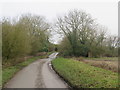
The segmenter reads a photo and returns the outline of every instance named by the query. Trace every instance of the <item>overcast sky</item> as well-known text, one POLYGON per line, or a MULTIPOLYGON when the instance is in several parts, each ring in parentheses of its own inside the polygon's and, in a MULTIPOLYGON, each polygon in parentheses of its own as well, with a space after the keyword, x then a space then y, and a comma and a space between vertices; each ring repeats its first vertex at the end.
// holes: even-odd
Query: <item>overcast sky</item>
POLYGON ((12 17, 18 16, 25 13, 30 13, 44 16, 50 21, 48 22, 53 22, 57 17, 58 16, 62 15, 66 13, 70 10, 76 9, 85 11, 90 14, 91 14, 94 19, 100 24, 106 26, 108 29, 108 33, 110 34, 117 35, 118 33, 118 0, 99 0, 96 2, 95 0, 91 0, 91 2, 87 2, 90 0, 58 0, 60 1, 51 0, 51 2, 46 0, 41 1, 33 0, 18 0, 17 2, 14 0, 3 0, 1 4, 0 2, 0 6, 2 7, 2 12, 0 12, 0 15, 7 17, 13 18, 12 17))

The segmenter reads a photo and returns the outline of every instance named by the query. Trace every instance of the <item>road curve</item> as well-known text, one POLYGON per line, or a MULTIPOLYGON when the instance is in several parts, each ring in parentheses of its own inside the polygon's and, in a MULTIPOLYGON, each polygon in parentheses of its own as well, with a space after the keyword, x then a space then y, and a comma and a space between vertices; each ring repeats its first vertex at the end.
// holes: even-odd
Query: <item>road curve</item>
POLYGON ((5 86, 5 88, 68 88, 66 83, 50 68, 50 61, 54 59, 58 53, 54 53, 50 55, 49 58, 45 59, 40 59, 36 61, 24 68, 15 75, 5 86))

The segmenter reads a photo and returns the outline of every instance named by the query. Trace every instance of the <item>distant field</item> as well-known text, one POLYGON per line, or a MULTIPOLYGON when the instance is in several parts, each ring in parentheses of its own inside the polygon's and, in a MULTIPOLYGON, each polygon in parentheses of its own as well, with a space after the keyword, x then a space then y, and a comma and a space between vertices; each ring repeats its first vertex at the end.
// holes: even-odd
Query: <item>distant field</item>
POLYGON ((81 61, 85 63, 89 64, 93 66, 99 67, 104 69, 113 71, 114 72, 118 72, 118 57, 108 57, 94 58, 89 58, 83 57, 79 57, 77 58, 72 58, 75 60, 81 61))
POLYGON ((118 57, 102 57, 98 58, 85 58, 83 59, 94 60, 118 60, 118 57))
POLYGON ((73 87, 76 88, 113 88, 118 87, 118 74, 114 72, 100 68, 92 66, 88 64, 86 64, 83 62, 70 59, 60 58, 58 58, 54 60, 53 59, 52 63, 55 70, 73 87))
POLYGON ((92 60, 84 60, 82 61, 93 66, 99 67, 104 69, 113 71, 114 72, 118 72, 118 62, 116 61, 104 61, 100 60, 102 61, 98 60, 100 61, 92 60))

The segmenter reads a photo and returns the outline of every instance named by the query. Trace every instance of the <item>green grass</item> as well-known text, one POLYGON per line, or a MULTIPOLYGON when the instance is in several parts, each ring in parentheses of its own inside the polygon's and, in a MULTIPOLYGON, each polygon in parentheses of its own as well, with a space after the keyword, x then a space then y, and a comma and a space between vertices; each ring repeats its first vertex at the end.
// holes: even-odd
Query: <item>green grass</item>
POLYGON ((6 83, 13 75, 14 73, 15 75, 15 71, 16 72, 20 69, 15 67, 17 66, 13 66, 8 68, 7 68, 2 71, 2 84, 6 83))
POLYGON ((37 60, 37 59, 46 58, 48 58, 46 57, 52 53, 50 52, 49 51, 46 55, 42 56, 36 56, 29 59, 21 63, 17 64, 16 65, 5 68, 2 70, 2 85, 3 85, 14 76, 15 72, 16 73, 24 67, 37 60))
POLYGON ((71 86, 75 88, 113 88, 118 87, 118 74, 104 69, 92 66, 89 65, 82 62, 77 61, 70 59, 60 58, 58 58, 54 60, 53 59, 52 63, 55 70, 67 81, 70 85, 71 86))
POLYGON ((118 57, 106 57, 94 58, 90 58, 86 57, 83 59, 95 60, 118 60, 118 57))

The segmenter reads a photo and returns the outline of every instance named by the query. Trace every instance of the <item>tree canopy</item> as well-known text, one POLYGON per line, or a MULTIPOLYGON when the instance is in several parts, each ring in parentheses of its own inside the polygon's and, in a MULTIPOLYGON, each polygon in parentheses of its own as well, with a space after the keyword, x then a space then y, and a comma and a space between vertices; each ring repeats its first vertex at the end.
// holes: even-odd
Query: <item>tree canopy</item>
POLYGON ((118 39, 117 36, 109 36, 112 38, 107 37, 106 30, 106 28, 102 26, 101 26, 97 23, 95 21, 91 16, 92 15, 85 13, 87 12, 77 10, 73 10, 73 11, 68 12, 68 14, 67 14, 62 17, 58 17, 56 24, 56 26, 59 32, 64 35, 63 41, 60 44, 60 52, 63 54, 67 55, 71 54, 75 56, 81 56, 98 57, 103 56, 109 54, 108 56, 117 56, 117 50, 118 47, 114 46, 118 44, 117 39, 118 39), (116 53, 112 54, 114 55, 110 55, 110 52, 114 52, 112 51, 116 51, 116 53), (111 49, 110 50, 111 44, 113 49, 111 49))

